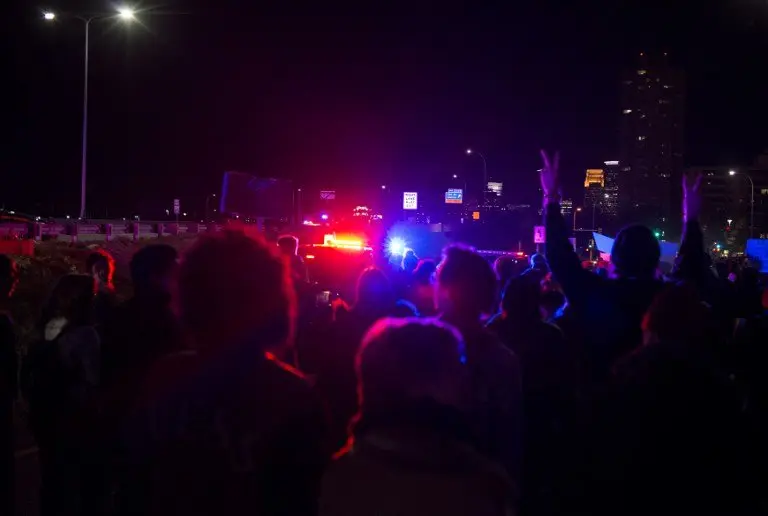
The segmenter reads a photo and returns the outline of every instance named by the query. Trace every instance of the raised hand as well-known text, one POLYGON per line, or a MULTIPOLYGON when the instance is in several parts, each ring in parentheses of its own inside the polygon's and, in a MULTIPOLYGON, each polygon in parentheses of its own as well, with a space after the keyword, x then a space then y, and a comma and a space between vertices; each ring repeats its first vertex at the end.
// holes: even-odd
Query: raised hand
POLYGON ((544 150, 540 151, 543 163, 543 167, 540 173, 540 179, 543 192, 545 198, 554 198, 560 195, 559 168, 559 152, 557 152, 550 158, 544 150))
POLYGON ((702 194, 701 189, 702 173, 699 171, 685 174, 683 178, 683 214, 686 221, 699 218, 702 202, 702 194))

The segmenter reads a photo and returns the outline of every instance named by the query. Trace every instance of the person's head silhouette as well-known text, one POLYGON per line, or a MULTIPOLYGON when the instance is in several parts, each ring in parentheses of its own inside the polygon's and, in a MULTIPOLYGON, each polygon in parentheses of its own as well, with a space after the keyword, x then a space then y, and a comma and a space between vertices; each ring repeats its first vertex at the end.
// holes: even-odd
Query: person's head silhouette
POLYGON ((497 286, 496 276, 489 263, 481 256, 470 248, 458 245, 453 245, 444 249, 443 260, 438 268, 437 304, 441 312, 451 320, 472 321, 478 321, 482 314, 492 313, 495 309, 497 286))
POLYGON ((611 253, 611 257, 614 267, 614 274, 618 277, 648 279, 653 279, 656 274, 661 254, 661 250, 658 240, 650 229, 641 225, 632 225, 621 230, 614 241, 611 253))
POLYGON ((115 269, 115 262, 113 257, 105 250, 98 250, 90 254, 86 261, 86 265, 87 273, 94 277, 97 283, 97 287, 99 290, 112 288, 115 269))
POLYGON ((179 268, 178 299, 181 322, 190 334, 196 346, 203 349, 225 346, 254 346, 258 352, 288 344, 293 336, 296 313, 295 295, 284 260, 277 255, 275 248, 259 238, 253 238, 239 232, 228 231, 202 237, 184 255, 179 268))

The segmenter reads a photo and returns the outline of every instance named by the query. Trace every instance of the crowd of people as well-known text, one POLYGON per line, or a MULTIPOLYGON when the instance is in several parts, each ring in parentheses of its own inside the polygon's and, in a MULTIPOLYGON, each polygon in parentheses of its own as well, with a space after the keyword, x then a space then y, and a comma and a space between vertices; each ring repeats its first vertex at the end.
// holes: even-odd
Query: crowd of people
POLYGON ((2 514, 13 514, 13 405, 19 391, 29 406, 28 423, 38 445, 42 479, 41 508, 43 515, 148 514, 393 515, 706 514, 754 514, 768 509, 762 487, 767 477, 768 384, 761 366, 766 362, 766 321, 758 275, 748 267, 734 274, 710 263, 697 219, 701 206, 700 177, 686 177, 683 186, 683 241, 672 273, 659 274, 660 245, 648 227, 630 226, 619 232, 612 251, 610 276, 584 270, 568 239, 568 227, 561 214, 557 164, 546 157, 541 176, 547 236, 546 255, 535 255, 524 272, 503 258, 493 266, 468 246, 450 245, 439 260, 404 264, 407 288, 401 297, 389 272, 372 266, 360 273, 354 301, 334 303, 324 318, 308 316, 309 274, 296 253, 296 238, 282 237, 277 246, 234 231, 204 236, 181 257, 170 245, 151 245, 137 252, 129 265, 135 293, 130 300, 117 304, 111 284, 115 265, 107 253, 93 253, 83 273, 60 277, 41 311, 38 340, 18 359, 9 307, 18 276, 13 259, 0 256, 0 413, 2 514))

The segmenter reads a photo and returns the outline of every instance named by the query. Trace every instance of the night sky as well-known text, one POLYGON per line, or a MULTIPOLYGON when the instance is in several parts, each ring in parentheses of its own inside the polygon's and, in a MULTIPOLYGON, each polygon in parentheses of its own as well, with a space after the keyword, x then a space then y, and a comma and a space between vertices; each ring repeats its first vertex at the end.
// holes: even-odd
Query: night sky
MULTIPOLYGON (((307 187, 336 188, 348 197, 363 197, 384 183, 398 189, 447 186, 453 173, 481 175, 482 162, 463 153, 470 146, 486 154, 490 175, 513 187, 512 200, 535 200, 539 147, 562 150, 567 181, 566 194, 580 198, 584 169, 618 157, 620 70, 634 66, 639 52, 668 52, 673 62, 687 72, 686 164, 699 165, 749 163, 768 143, 768 0, 734 0, 717 2, 545 1, 470 3, 463 9, 445 8, 446 2, 397 4, 374 9, 368 3, 171 0, 162 4, 139 3, 139 22, 128 26, 104 20, 92 25, 89 136, 89 212, 95 216, 121 216, 180 197, 186 210, 202 210, 208 193, 219 189, 223 171, 236 170, 295 180, 307 187)), ((79 194, 83 23, 61 17, 52 25, 41 20, 42 9, 75 12, 108 12, 116 6, 107 1, 11 0, 3 15, 3 33, 7 38, 6 88, 0 201, 6 208, 59 215, 78 212, 79 194)))

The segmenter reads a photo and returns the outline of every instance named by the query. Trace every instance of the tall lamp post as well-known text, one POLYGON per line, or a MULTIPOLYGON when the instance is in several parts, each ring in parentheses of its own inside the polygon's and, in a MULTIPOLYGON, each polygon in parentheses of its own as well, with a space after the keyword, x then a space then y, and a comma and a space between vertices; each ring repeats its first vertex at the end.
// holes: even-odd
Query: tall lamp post
POLYGON ((745 176, 748 180, 750 184, 751 189, 750 206, 750 230, 749 237, 753 239, 754 233, 754 184, 753 180, 749 174, 738 172, 735 170, 729 170, 729 175, 731 176, 740 175, 745 176))
MULTIPOLYGON (((463 181, 464 189, 462 193, 463 196, 467 194, 467 185, 466 178, 463 178, 463 181)), ((460 177, 456 174, 453 174, 453 179, 457 179, 460 177)))
POLYGON ((580 207, 573 209, 573 232, 577 231, 576 230, 576 217, 577 213, 582 211, 582 208, 580 207))
POLYGON ((487 173, 487 162, 485 157, 481 152, 474 151, 470 148, 466 149, 466 154, 469 155, 476 154, 482 158, 483 164, 483 177, 482 194, 483 201, 485 201, 488 180, 487 173))
MULTIPOLYGON (((78 15, 72 16, 83 22, 85 31, 84 46, 84 69, 83 102, 82 138, 81 161, 81 197, 79 218, 84 220, 86 209, 86 190, 87 168, 87 133, 88 111, 88 88, 90 24, 96 20, 110 18, 117 18, 125 22, 129 22, 135 19, 135 11, 127 7, 122 7, 118 9, 116 14, 101 14, 82 16, 78 15)), ((44 20, 51 22, 55 21, 57 16, 53 11, 48 11, 43 13, 44 20)))

